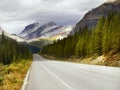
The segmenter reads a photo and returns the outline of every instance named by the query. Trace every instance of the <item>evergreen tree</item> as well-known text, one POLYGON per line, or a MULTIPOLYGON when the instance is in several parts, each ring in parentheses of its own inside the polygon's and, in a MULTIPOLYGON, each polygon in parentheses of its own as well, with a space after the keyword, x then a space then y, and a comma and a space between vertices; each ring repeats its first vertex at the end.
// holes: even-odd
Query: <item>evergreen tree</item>
POLYGON ((116 53, 120 52, 120 14, 115 14, 111 12, 110 12, 108 16, 106 17, 101 17, 101 18, 98 23, 96 27, 91 30, 88 30, 86 26, 84 29, 81 29, 72 36, 67 36, 69 37, 62 39, 64 40, 59 40, 56 42, 52 44, 48 45, 43 48, 41 53, 44 54, 46 54, 57 57, 61 57, 68 58, 72 56, 83 57, 91 56, 95 54, 100 55, 104 54, 108 54, 110 51, 114 51, 116 53))
POLYGON ((30 58, 31 54, 27 47, 24 45, 18 43, 14 40, 5 36, 3 31, 2 34, 0 37, 0 63, 3 63, 5 65, 9 64, 13 62, 17 62, 21 59, 25 59, 30 58))

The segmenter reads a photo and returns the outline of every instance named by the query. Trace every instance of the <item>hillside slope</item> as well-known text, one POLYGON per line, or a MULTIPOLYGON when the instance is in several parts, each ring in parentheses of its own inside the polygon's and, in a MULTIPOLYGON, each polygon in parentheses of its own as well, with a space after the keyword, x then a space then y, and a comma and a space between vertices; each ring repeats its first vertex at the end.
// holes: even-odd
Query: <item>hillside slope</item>
POLYGON ((90 31, 88 28, 83 28, 85 29, 80 30, 76 33, 74 35, 70 36, 69 37, 62 40, 60 40, 52 44, 48 45, 43 48, 41 53, 45 55, 46 55, 58 58, 64 60, 66 57, 68 61, 74 60, 74 63, 75 62, 79 61, 80 62, 86 63, 86 62, 90 64, 90 63, 94 64, 114 66, 120 66, 120 13, 118 14, 114 13, 110 13, 107 17, 102 17, 95 28, 90 31), (102 55, 103 55, 102 59, 100 56, 100 61, 98 57, 98 59, 93 59, 95 58, 102 55), (88 57, 92 57, 91 59, 87 60, 88 57), (70 59, 67 58, 73 58, 73 59, 68 60, 70 59), (79 59, 73 60, 75 59, 74 58, 78 58, 79 59), (104 57, 105 55, 105 59, 104 57), (86 59, 83 59, 84 58, 86 59))
POLYGON ((83 19, 80 20, 76 25, 74 30, 70 32, 72 33, 69 34, 73 34, 78 31, 79 31, 80 27, 81 28, 87 27, 86 26, 90 29, 94 27, 95 27, 98 22, 100 18, 104 16, 105 17, 110 13, 108 12, 120 13, 120 1, 118 0, 108 0, 107 2, 103 4, 98 7, 91 10, 92 11, 87 12, 83 18, 83 19))

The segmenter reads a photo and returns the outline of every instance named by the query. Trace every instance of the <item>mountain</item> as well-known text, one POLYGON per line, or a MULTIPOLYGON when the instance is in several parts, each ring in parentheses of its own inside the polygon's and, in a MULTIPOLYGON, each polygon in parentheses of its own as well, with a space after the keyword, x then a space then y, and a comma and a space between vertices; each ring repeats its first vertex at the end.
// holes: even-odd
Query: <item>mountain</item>
POLYGON ((74 29, 70 34, 74 34, 75 32, 79 31, 80 27, 81 28, 87 27, 86 26, 90 29, 96 26, 96 25, 100 18, 104 16, 105 17, 110 13, 108 12, 119 13, 120 13, 120 0, 107 0, 107 2, 94 9, 90 10, 92 11, 87 12, 83 18, 83 19, 80 20, 76 25, 74 29))
POLYGON ((103 65, 108 66, 120 66, 120 13, 109 13, 108 16, 104 17, 105 18, 100 18, 99 22, 98 23, 94 28, 90 30, 86 28, 81 29, 73 35, 68 36, 68 37, 51 44, 47 45, 43 47, 41 53, 42 55, 46 55, 48 58, 52 58, 51 57, 55 59, 70 61, 70 60, 73 62, 78 62, 88 64, 103 65))
POLYGON ((10 37, 11 38, 17 41, 18 42, 25 42, 27 41, 23 38, 15 34, 11 34, 10 37))
POLYGON ((29 25, 25 27, 25 28, 19 35, 24 37, 35 30, 40 27, 40 23, 39 22, 35 22, 35 23, 29 25))
POLYGON ((56 40, 57 39, 61 39, 65 37, 72 31, 73 27, 71 26, 59 26, 55 24, 55 23, 51 21, 52 22, 49 22, 45 24, 40 26, 41 25, 38 26, 37 24, 37 26, 33 24, 26 26, 24 30, 19 34, 21 36, 29 41, 37 41, 42 38, 43 39, 51 39, 56 40))
POLYGON ((16 35, 17 34, 10 34, 5 31, 0 27, 0 34, 1 36, 3 32, 5 36, 15 40, 18 42, 26 42, 26 40, 21 37, 16 35))
POLYGON ((28 34, 26 38, 27 39, 32 39, 40 37, 44 34, 43 33, 47 32, 52 29, 55 28, 57 28, 57 26, 54 22, 50 22, 46 24, 45 24, 38 28, 34 31, 28 34))

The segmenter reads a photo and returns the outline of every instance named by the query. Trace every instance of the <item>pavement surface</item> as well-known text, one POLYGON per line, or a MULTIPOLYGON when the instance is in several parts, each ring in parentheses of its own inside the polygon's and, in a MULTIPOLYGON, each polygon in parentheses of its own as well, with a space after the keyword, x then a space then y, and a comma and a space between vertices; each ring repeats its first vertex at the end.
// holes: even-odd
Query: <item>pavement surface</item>
POLYGON ((29 75, 27 76, 28 78, 25 90, 120 90, 120 68, 114 67, 99 66, 95 65, 75 64, 77 63, 64 62, 52 60, 49 60, 45 59, 37 54, 34 54, 33 57, 33 62, 30 68, 29 75))

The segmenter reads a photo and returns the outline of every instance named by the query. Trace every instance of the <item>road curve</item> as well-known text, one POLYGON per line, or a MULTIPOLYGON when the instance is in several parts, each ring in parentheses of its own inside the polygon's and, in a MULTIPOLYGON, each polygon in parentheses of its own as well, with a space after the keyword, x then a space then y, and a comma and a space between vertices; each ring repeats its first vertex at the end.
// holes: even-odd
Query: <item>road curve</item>
POLYGON ((26 90, 120 90, 120 68, 110 67, 101 66, 89 65, 80 64, 64 62, 57 61, 53 61, 47 60, 36 54, 34 54, 33 57, 33 63, 32 63, 30 72, 27 85, 26 88, 26 90))

